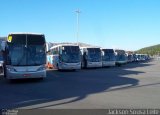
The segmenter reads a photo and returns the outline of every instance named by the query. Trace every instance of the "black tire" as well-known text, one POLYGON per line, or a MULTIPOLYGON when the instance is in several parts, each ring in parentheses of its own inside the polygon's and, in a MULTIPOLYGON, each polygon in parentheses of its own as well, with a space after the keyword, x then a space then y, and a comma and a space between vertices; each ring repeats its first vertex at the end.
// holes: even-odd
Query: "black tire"
POLYGON ((87 66, 87 61, 85 59, 84 63, 84 67, 86 70, 87 66))
POLYGON ((3 73, 3 67, 0 67, 0 73, 3 73))
POLYGON ((44 77, 40 77, 42 78, 38 78, 38 80, 43 81, 44 79, 44 77))

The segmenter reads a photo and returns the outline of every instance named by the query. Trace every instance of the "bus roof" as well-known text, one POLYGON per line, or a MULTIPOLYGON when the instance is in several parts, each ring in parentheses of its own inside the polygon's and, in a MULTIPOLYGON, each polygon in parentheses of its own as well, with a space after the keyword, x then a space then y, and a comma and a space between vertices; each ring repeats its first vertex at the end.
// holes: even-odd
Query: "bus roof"
POLYGON ((55 45, 50 48, 51 49, 61 46, 78 46, 80 45, 70 44, 57 44, 59 45, 55 45))
POLYGON ((19 35, 23 34, 30 35, 43 35, 45 34, 38 33, 26 32, 12 32, 8 34, 11 35, 19 35))
POLYGON ((126 52, 124 51, 126 50, 119 49, 115 49, 115 52, 122 51, 126 52))
POLYGON ((113 50, 115 49, 109 48, 101 48, 101 50, 113 50))
POLYGON ((101 47, 93 46, 86 46, 84 47, 80 47, 81 49, 86 48, 99 48, 101 47))

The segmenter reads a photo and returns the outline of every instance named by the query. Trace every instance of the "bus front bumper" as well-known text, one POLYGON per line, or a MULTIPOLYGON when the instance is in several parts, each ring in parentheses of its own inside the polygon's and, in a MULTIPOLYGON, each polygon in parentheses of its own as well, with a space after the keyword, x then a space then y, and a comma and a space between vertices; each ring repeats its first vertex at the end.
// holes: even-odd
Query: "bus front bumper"
POLYGON ((127 63, 127 61, 116 61, 116 64, 118 64, 122 65, 127 63))
POLYGON ((76 70, 81 69, 81 63, 74 64, 68 63, 64 63, 66 64, 61 64, 59 67, 59 69, 68 70, 76 70))
POLYGON ((102 64, 103 67, 108 66, 115 66, 115 61, 103 61, 102 64))
POLYGON ((88 62, 87 65, 88 68, 101 67, 102 67, 102 62, 88 62))
POLYGON ((6 73, 6 78, 9 79, 20 79, 33 78, 42 78, 46 77, 46 70, 31 72, 14 72, 7 70, 6 73))

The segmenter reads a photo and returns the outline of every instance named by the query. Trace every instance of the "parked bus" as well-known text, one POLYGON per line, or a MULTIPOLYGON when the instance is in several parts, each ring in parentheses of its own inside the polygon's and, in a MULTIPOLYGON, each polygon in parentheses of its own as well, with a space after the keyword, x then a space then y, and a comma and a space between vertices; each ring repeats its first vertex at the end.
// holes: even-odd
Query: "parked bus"
POLYGON ((146 61, 149 60, 149 55, 147 54, 136 54, 136 57, 138 62, 142 61, 146 61))
POLYGON ((102 55, 102 65, 103 67, 108 66, 115 66, 115 60, 116 62, 115 53, 113 49, 101 49, 102 55))
POLYGON ((82 68, 86 68, 97 67, 102 67, 102 62, 101 53, 101 49, 97 47, 81 47, 82 59, 82 68))
POLYGON ((116 56, 116 65, 121 66, 122 64, 126 64, 127 62, 127 58, 126 54, 124 50, 115 50, 116 56))
POLYGON ((8 79, 12 79, 31 78, 42 78, 46 77, 46 70, 45 66, 46 62, 46 53, 45 36, 42 34, 24 33, 11 33, 10 35, 9 33, 5 46, 3 42, 2 48, 3 47, 4 66, 4 77, 6 77, 8 79))
POLYGON ((50 54, 47 59, 49 59, 48 62, 49 65, 53 65, 53 67, 58 69, 59 70, 74 70, 81 69, 81 60, 80 49, 78 45, 68 44, 59 44, 61 45, 56 45, 50 48, 50 54))
POLYGON ((137 61, 137 57, 135 53, 133 53, 133 62, 136 62, 137 61))
POLYGON ((3 73, 3 64, 4 62, 2 52, 0 50, 0 74, 3 73))
POLYGON ((129 62, 129 63, 134 61, 134 59, 133 54, 127 53, 126 52, 127 58, 127 62, 129 62))
POLYGON ((136 58, 137 62, 143 61, 143 55, 141 54, 136 54, 136 58))

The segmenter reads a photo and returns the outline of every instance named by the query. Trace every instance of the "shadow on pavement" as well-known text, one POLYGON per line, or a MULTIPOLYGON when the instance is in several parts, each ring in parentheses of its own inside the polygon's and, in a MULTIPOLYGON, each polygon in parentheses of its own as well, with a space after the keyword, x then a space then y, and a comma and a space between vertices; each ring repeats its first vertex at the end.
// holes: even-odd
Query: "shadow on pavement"
MULTIPOLYGON (((87 71, 89 70, 84 70, 73 72, 63 72, 53 71, 51 70, 47 71, 47 76, 48 77, 43 80, 20 80, 9 83, 1 77, 0 80, 0 108, 16 108, 36 105, 38 105, 33 107, 33 109, 49 107, 59 105, 70 103, 85 99, 88 95, 93 94, 104 92, 105 92, 111 88, 114 87, 127 86, 124 88, 129 88, 137 86, 139 81, 137 79, 126 77, 128 74, 128 76, 132 74, 140 74, 144 72, 138 71, 125 70, 125 67, 117 67, 119 68, 114 67, 114 69, 110 68, 94 69, 87 71), (53 103, 56 101, 64 100, 70 98, 74 98, 74 99, 68 101, 57 103, 53 103)), ((136 65, 129 65, 129 67, 142 67, 151 65, 149 64, 142 64, 140 63, 136 65)), ((118 87, 117 90, 119 90, 118 87)))

